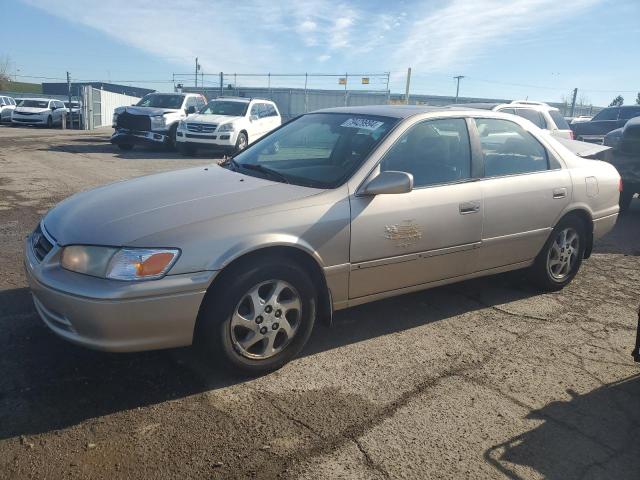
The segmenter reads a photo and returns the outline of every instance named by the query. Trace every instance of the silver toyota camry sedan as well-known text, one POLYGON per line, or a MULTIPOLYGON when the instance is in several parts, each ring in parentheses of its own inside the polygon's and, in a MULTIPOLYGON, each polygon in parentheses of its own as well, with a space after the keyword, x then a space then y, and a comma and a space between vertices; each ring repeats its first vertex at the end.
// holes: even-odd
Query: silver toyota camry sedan
POLYGON ((521 117, 475 109, 396 106, 373 106, 322 110, 302 116, 278 128, 224 164, 158 174, 112 184, 72 196, 48 212, 25 243, 25 265, 36 308, 46 325, 62 338, 87 347, 111 351, 136 351, 199 344, 212 361, 252 374, 278 369, 303 349, 317 320, 329 321, 335 310, 444 284, 516 269, 529 269, 531 280, 542 290, 559 290, 573 279, 596 239, 612 229, 617 219, 620 177, 611 164, 578 158, 568 148, 521 117))

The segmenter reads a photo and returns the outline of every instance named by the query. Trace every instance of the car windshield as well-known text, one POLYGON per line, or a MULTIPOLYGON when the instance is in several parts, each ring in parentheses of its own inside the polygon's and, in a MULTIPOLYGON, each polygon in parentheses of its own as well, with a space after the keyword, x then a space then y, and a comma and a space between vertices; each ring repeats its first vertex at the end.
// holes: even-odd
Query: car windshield
POLYGON ((183 95, 150 94, 148 94, 139 101, 135 106, 150 107, 159 108, 180 109, 182 105, 184 99, 183 95))
POLYGON ((48 108, 49 102, 46 100, 43 101, 39 100, 32 100, 24 99, 26 100, 21 100, 18 105, 20 107, 46 108, 48 108))
POLYGON ((318 113, 304 115, 278 129, 236 156, 232 165, 243 173, 295 184, 317 188, 336 188, 347 180, 360 166, 366 158, 399 120, 394 118, 357 114, 318 113))
POLYGON ((249 102, 228 101, 214 100, 208 103, 199 113, 204 114, 234 116, 245 116, 249 102))

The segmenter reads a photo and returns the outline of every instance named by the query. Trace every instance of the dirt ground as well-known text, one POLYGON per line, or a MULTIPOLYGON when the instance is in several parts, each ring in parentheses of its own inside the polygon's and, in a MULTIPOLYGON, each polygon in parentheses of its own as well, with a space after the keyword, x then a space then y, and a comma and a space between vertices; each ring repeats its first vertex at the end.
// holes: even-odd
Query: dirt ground
POLYGON ((618 223, 614 231, 599 242, 573 283, 559 293, 541 295, 532 289, 521 272, 481 279, 386 300, 339 312, 332 328, 318 325, 303 355, 277 372, 257 379, 239 378, 204 363, 189 348, 138 354, 107 354, 78 348, 55 337, 38 318, 27 290, 22 265, 22 242, 48 208, 76 191, 148 173, 210 163, 212 158, 185 158, 173 153, 140 149, 122 154, 108 143, 109 130, 82 132, 0 127, 0 478, 136 478, 290 478, 313 479, 460 478, 636 479, 640 477, 640 367, 631 357, 640 300, 640 199, 618 223))

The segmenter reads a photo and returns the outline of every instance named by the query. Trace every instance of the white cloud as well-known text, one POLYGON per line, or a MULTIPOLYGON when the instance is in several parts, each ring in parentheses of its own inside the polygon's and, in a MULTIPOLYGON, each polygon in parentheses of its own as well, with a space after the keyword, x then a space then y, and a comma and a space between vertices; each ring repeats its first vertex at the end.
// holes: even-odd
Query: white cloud
POLYGON ((323 54, 319 56, 318 55, 317 60, 320 62, 325 62, 331 58, 331 55, 325 54, 323 54))
POLYGON ((301 33, 312 32, 316 30, 317 28, 317 24, 313 21, 309 20, 305 20, 298 26, 297 31, 301 33))

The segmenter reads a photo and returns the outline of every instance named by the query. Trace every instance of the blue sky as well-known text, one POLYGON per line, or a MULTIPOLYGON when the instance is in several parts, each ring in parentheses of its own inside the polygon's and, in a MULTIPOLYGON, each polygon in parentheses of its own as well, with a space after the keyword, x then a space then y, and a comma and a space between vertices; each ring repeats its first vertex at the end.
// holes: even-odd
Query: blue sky
MULTIPOLYGON (((11 74, 24 81, 47 81, 30 77, 63 78, 68 69, 75 80, 101 80, 146 86, 167 92, 172 89, 172 72, 193 73, 194 57, 199 56, 203 72, 273 73, 391 72, 391 91, 403 91, 407 66, 413 67, 412 93, 455 94, 454 75, 466 75, 461 84, 461 96, 528 99, 558 101, 576 86, 583 101, 604 106, 619 92, 631 104, 640 90, 640 63, 637 56, 640 43, 640 0, 465 0, 365 1, 191 0, 174 1, 132 0, 1 0, 0 58, 9 56, 11 74)), ((339 88, 337 77, 311 80, 311 87, 339 88)), ((273 79, 272 86, 303 86, 303 78, 273 79)), ((384 88, 383 78, 371 77, 372 88, 384 88)), ((245 77, 244 84, 259 80, 245 77)), ((226 76, 225 83, 233 82, 232 76, 226 76)))

